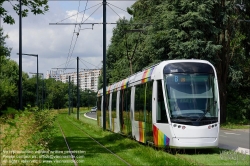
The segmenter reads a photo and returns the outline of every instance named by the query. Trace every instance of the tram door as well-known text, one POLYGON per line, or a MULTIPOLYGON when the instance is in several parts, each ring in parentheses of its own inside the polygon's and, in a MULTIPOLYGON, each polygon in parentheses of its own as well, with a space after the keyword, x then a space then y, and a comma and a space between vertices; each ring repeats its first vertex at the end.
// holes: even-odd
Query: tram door
POLYGON ((132 135, 131 123, 130 116, 130 89, 123 89, 120 91, 119 108, 120 127, 121 133, 122 133, 126 135, 132 135))
POLYGON ((152 117, 152 94, 153 82, 151 81, 146 83, 138 85, 135 88, 135 111, 134 115, 135 125, 135 132, 134 134, 137 140, 143 143, 149 142, 153 142, 152 117))
POLYGON ((96 117, 97 115, 96 119, 97 117, 97 122, 99 126, 103 127, 102 118, 102 111, 101 113, 102 107, 101 109, 102 105, 102 96, 99 96, 97 99, 97 113, 96 117))

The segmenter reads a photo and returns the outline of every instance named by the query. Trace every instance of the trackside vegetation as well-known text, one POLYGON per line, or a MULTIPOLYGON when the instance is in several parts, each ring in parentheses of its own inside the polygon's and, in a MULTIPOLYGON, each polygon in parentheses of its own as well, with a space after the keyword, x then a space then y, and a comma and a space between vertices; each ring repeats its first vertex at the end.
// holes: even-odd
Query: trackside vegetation
MULTIPOLYGON (((194 166, 199 164, 185 159, 182 159, 177 156, 167 153, 163 150, 155 150, 154 148, 142 145, 135 141, 125 137, 119 134, 115 134, 108 131, 104 131, 96 125, 96 121, 85 118, 83 112, 81 112, 80 117, 80 121, 76 120, 76 114, 72 114, 71 118, 67 114, 67 111, 58 115, 56 122, 60 124, 66 137, 71 150, 80 151, 85 151, 83 161, 84 159, 83 165, 103 165, 105 162, 105 165, 127 165, 114 156, 108 151, 93 140, 94 139, 104 146, 127 162, 131 165, 181 165, 192 165, 194 166), (85 131, 88 135, 84 134, 85 131), (93 139, 89 138, 90 135, 93 139)), ((60 129, 58 129, 57 135, 58 139, 50 145, 50 150, 56 151, 54 150, 62 151, 66 149, 65 143, 62 137, 60 129)))
POLYGON ((156 149, 153 147, 141 144, 129 138, 110 132, 104 131, 96 125, 96 121, 88 118, 84 117, 84 113, 88 111, 82 111, 80 114, 80 121, 76 120, 76 113, 71 114, 71 118, 64 117, 69 120, 87 133, 94 138, 96 138, 100 143, 104 145, 112 151, 120 156, 127 161, 135 161, 135 163, 131 162, 131 165, 175 165, 177 160, 179 161, 178 165, 184 164, 185 165, 238 165, 249 165, 250 159, 249 155, 242 154, 227 150, 217 148, 211 149, 182 150, 166 149, 156 149), (141 161, 141 164, 137 163, 137 162, 141 161))
POLYGON ((37 152, 42 151, 47 151, 49 143, 53 140, 55 128, 54 127, 54 121, 56 116, 56 112, 47 110, 39 111, 35 108, 36 109, 27 109, 21 112, 14 110, 8 110, 8 113, 4 114, 0 119, 0 158, 1 160, 0 165, 15 165, 30 164, 27 159, 33 158, 33 164, 38 164, 41 160, 39 157, 40 153, 37 152))
POLYGON ((105 131, 97 125, 95 120, 84 117, 84 114, 88 109, 81 109, 80 114, 80 120, 77 120, 75 112, 68 116, 68 110, 49 110, 39 111, 31 109, 20 112, 12 110, 16 114, 7 114, 1 117, 0 122, 1 129, 0 140, 1 146, 0 153, 1 165, 73 165, 73 161, 69 152, 63 136, 64 136, 79 165, 108 165, 162 165, 166 166, 171 165, 188 165, 192 166, 205 165, 248 165, 250 160, 250 156, 221 149, 193 150, 189 150, 157 149, 151 146, 141 144, 131 139, 115 133, 105 131), (111 153, 113 153, 123 159, 123 162, 111 153))
MULTIPOLYGON (((250 2, 245 0, 236 0, 232 1, 226 0, 205 1, 195 0, 182 0, 176 1, 164 0, 137 0, 127 11, 131 16, 130 21, 124 18, 117 20, 117 25, 113 30, 113 35, 107 51, 107 84, 109 85, 141 70, 147 66, 157 63, 164 60, 177 59, 204 59, 210 61, 216 68, 219 83, 221 108, 220 110, 222 123, 228 123, 245 125, 250 123, 250 96, 248 92, 250 87, 250 57, 250 33, 249 28, 250 12, 250 2)), ((63 83, 52 79, 43 79, 39 76, 38 85, 38 100, 37 102, 36 86, 37 84, 35 76, 30 78, 27 73, 23 73, 23 105, 33 107, 37 106, 40 109, 58 109, 65 108, 69 105, 68 100, 68 84, 63 83)), ((9 108, 18 109, 18 77, 19 69, 18 65, 15 61, 10 59, 11 51, 11 46, 6 46, 6 40, 8 37, 0 27, 0 116, 9 108)), ((31 1, 23 1, 23 6, 29 7, 22 12, 23 16, 27 16, 28 13, 39 14, 45 13, 49 8, 46 0, 39 0, 35 2, 31 1)), ((87 90, 80 90, 81 101, 79 106, 90 107, 95 106, 96 98, 96 92, 87 90)), ((0 0, 0 15, 5 23, 14 24, 14 19, 3 6, 3 0, 0 0)), ((70 104, 74 107, 76 106, 76 86, 72 86, 71 92, 72 96, 72 100, 70 104)), ((99 88, 102 88, 102 75, 99 78, 99 88)), ((13 9, 18 12, 18 4, 14 4, 13 9)))

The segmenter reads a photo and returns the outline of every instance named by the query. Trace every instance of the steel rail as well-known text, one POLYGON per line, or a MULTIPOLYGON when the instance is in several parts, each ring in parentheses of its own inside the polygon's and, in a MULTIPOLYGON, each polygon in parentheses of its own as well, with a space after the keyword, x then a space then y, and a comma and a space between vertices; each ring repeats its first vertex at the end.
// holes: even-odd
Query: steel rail
POLYGON ((72 124, 82 132, 90 138, 95 142, 101 146, 109 152, 116 157, 121 161, 125 163, 126 165, 131 166, 131 164, 130 164, 119 156, 107 148, 99 142, 92 137, 87 133, 77 126, 67 117, 68 121, 72 124))
POLYGON ((70 153, 70 154, 75 166, 78 166, 78 164, 75 157, 72 152, 67 142, 66 138, 60 125, 59 123, 59 127, 61 131, 64 138, 66 144, 70 153))

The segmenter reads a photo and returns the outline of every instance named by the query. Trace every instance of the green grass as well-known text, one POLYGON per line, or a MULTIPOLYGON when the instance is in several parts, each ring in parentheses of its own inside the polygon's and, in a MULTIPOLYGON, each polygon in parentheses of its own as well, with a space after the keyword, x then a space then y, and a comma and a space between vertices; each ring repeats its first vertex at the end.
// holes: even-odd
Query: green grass
POLYGON ((193 151, 195 150, 189 150, 182 154, 177 154, 180 156, 189 160, 194 161, 201 163, 201 165, 218 166, 229 166, 234 165, 245 166, 249 166, 250 162, 250 156, 245 154, 237 153, 233 151, 220 149, 210 149, 204 150, 196 150, 196 152, 193 151))
POLYGON ((54 115, 53 112, 45 111, 33 112, 27 110, 20 112, 18 112, 11 117, 1 117, 0 124, 1 135, 0 136, 0 165, 37 165, 41 160, 41 154, 36 152, 47 149, 45 148, 50 139, 53 132, 49 125, 51 125, 53 129, 53 119, 54 115))
POLYGON ((227 121, 225 123, 221 124, 221 128, 228 129, 250 129, 250 120, 246 119, 238 120, 230 118, 227 118, 227 121))
POLYGON ((236 123, 226 122, 228 123, 222 124, 221 123, 221 128, 226 129, 249 129, 250 131, 250 125, 244 125, 236 123))
MULTIPOLYGON (((81 111, 80 116, 80 121, 76 120, 76 113, 72 114, 69 118, 66 111, 60 114, 55 122, 60 123, 67 138, 68 143, 73 151, 84 151, 84 157, 79 165, 126 165, 125 163, 118 159, 105 149, 99 145, 90 138, 80 131, 75 125, 82 129, 82 130, 86 132, 92 137, 110 150, 132 165, 185 165, 199 165, 194 162, 179 157, 175 155, 169 154, 162 150, 156 150, 151 147, 146 146, 142 145, 135 141, 118 134, 113 133, 108 131, 104 131, 97 125, 95 120, 91 120, 84 117, 83 113, 87 111, 81 111)), ((55 141, 50 146, 50 151, 67 151, 67 148, 61 135, 60 130, 57 130, 57 133, 55 137, 55 141)), ((59 158, 58 161, 63 160, 63 158, 59 158)))
MULTIPOLYGON (((110 135, 110 141, 106 142, 105 143, 105 139, 100 141, 108 146, 113 150, 122 156, 124 156, 129 162, 134 155, 136 158, 131 160, 139 160, 131 165, 136 165, 136 163, 142 161, 141 165, 186 165, 186 164, 203 165, 249 165, 250 161, 250 156, 242 154, 227 150, 217 148, 211 149, 186 150, 172 151, 171 154, 162 151, 155 151, 152 147, 148 147, 144 145, 142 145, 135 141, 128 139, 124 139, 124 137, 120 138, 120 136, 110 132, 107 132, 113 136, 112 138, 110 135), (118 151, 121 147, 126 149, 129 153, 124 153, 118 151), (174 163, 175 159, 183 161, 187 163, 174 163), (122 139, 123 141, 119 143, 118 139, 122 139), (112 148, 116 143, 118 147, 112 148), (153 162, 151 158, 156 158, 153 162), (169 157, 172 159, 165 159, 169 157), (135 147, 133 148, 127 148, 129 147, 135 147), (174 153, 176 155, 170 155, 174 153), (140 158, 136 156, 142 156, 140 158)), ((85 125, 89 123, 89 127, 95 131, 93 134, 100 132, 101 129, 97 125, 95 120, 86 119, 82 114, 88 111, 82 111, 80 114, 80 121, 85 123, 85 125)), ((76 118, 76 115, 72 114, 71 117, 76 118)))
MULTIPOLYGON (((79 130, 77 127, 86 132, 92 137, 103 145, 126 161, 131 165, 176 165, 180 166, 185 165, 238 165, 242 166, 249 165, 250 161, 250 156, 245 155, 225 150, 219 149, 193 150, 184 150, 172 151, 169 153, 161 149, 159 150, 137 142, 121 135, 107 131, 103 131, 101 127, 97 126, 97 121, 83 117, 88 110, 81 107, 80 116, 80 120, 76 120, 76 108, 73 113, 68 117, 68 109, 56 111, 59 113, 54 124, 55 126, 55 131, 52 137, 54 141, 48 145, 50 151, 46 151, 33 154, 39 150, 34 144, 27 149, 22 149, 21 142, 26 142, 31 135, 39 137, 38 141, 42 135, 33 135, 34 131, 30 131, 30 123, 34 121, 31 113, 27 114, 23 114, 19 118, 7 121, 4 128, 11 127, 7 134, 5 129, 1 131, 2 140, 1 144, 10 142, 8 140, 3 141, 4 136, 8 135, 8 139, 10 139, 12 144, 8 148, 12 150, 29 150, 33 152, 25 155, 31 157, 37 157, 33 160, 43 163, 40 165, 74 165, 70 155, 59 127, 59 123, 62 128, 71 149, 76 152, 75 154, 80 166, 81 165, 127 165, 120 160, 79 130), (17 133, 16 129, 20 130, 18 137, 10 135, 17 133)), ((45 124, 42 120, 40 124, 45 124)))

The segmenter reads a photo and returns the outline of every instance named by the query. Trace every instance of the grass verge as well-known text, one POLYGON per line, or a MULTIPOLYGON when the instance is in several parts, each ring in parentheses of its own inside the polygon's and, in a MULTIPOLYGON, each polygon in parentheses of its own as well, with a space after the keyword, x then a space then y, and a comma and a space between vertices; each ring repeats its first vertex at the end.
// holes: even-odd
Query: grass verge
MULTIPOLYGON (((196 162, 185 159, 183 159, 178 156, 167 153, 163 150, 156 150, 151 147, 146 146, 139 143, 135 141, 125 137, 119 134, 112 133, 107 131, 103 131, 100 127, 96 125, 96 121, 84 118, 83 114, 85 111, 80 111, 80 121, 76 120, 76 114, 67 115, 67 110, 59 114, 56 122, 60 124, 62 128, 70 147, 72 151, 80 151, 84 153, 82 157, 82 162, 78 164, 81 165, 127 165, 104 148, 98 144, 77 128, 78 127, 107 148, 127 162, 131 165, 172 165, 176 165, 180 166, 184 165, 191 166, 200 165, 196 162)), ((62 137, 62 135, 58 127, 56 136, 55 140, 50 146, 50 151, 67 151, 67 148, 62 137)), ((58 162, 62 161, 66 156, 62 156, 60 160, 58 156, 58 162)), ((68 155, 68 161, 70 158, 68 155)))
POLYGON ((13 114, 13 116, 5 116, 1 117, 0 124, 0 165, 38 165, 41 161, 40 154, 39 152, 47 149, 48 143, 52 140, 53 134, 53 123, 55 115, 54 113, 47 110, 41 111, 30 111, 27 110, 13 114))
MULTIPOLYGON (((171 154, 169 154, 172 158, 174 156, 173 161, 176 157, 178 161, 178 159, 182 159, 189 164, 200 165, 233 165, 248 166, 250 163, 250 156, 245 154, 237 153, 233 151, 216 148, 212 149, 205 149, 187 150, 171 151, 171 154), (175 155, 170 155, 173 154, 175 155)), ((156 161, 151 161, 148 159, 160 155, 157 153, 165 153, 167 152, 159 151, 155 151, 152 147, 148 147, 144 145, 140 150, 136 149, 135 152, 129 152, 130 154, 134 154, 130 157, 132 158, 132 156, 141 156, 136 151, 140 151, 143 157, 142 160, 147 160, 149 161, 141 164, 149 165, 153 165, 154 162, 155 166, 159 164, 164 166, 164 161, 169 161, 171 162, 166 162, 165 165, 173 165, 173 163, 167 157, 159 158, 158 157, 156 161), (157 160, 162 160, 163 162, 161 163, 157 163, 157 160)), ((80 114, 80 122, 81 122, 83 126, 88 125, 90 129, 100 131, 98 130, 102 130, 97 125, 96 121, 84 117, 83 114, 88 111, 82 111, 80 114)), ((117 139, 121 137, 120 136, 110 132, 107 132, 114 136, 115 137, 106 142, 104 142, 107 146, 111 146, 112 148, 112 144, 108 145, 113 142, 117 142, 117 139)), ((122 142, 118 147, 135 146, 137 147, 138 146, 134 144, 137 144, 141 146, 139 143, 132 140, 128 140, 131 141, 128 145, 121 146, 123 145, 123 140, 122 142)), ((72 113, 71 117, 76 120, 76 115, 72 113)), ((93 136, 94 135, 99 132, 93 132, 93 136)), ((121 154, 122 156, 126 156, 126 154, 121 154)), ((115 150, 118 151, 120 150, 115 150)), ((119 151, 118 154, 120 153, 119 151)), ((179 163, 182 164, 184 163, 179 163)))

